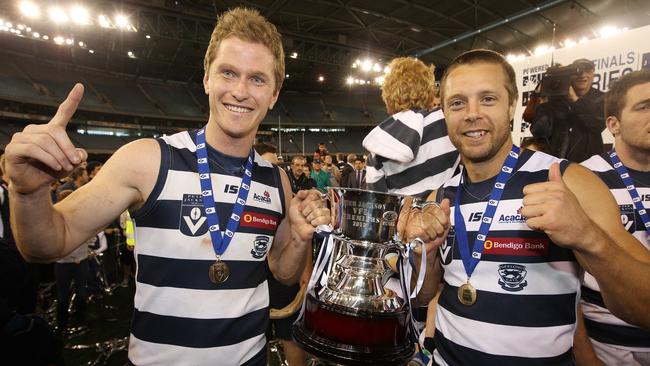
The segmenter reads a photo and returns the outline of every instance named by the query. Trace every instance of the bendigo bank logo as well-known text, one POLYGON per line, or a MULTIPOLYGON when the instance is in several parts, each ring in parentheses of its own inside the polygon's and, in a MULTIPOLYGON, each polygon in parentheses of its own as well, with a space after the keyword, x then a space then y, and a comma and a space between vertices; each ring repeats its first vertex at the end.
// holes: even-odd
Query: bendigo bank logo
POLYGON ((484 248, 483 255, 490 255, 517 256, 545 256, 548 254, 549 240, 545 238, 517 238, 495 237, 488 237, 484 243, 484 248))
POLYGON ((273 216, 254 212, 244 212, 242 215, 242 219, 240 222, 240 226, 245 227, 249 227, 270 230, 274 231, 277 228, 278 224, 277 218, 273 216))
POLYGON ((265 190, 263 194, 261 195, 256 194, 258 193, 253 193, 253 200, 259 202, 270 204, 272 203, 269 192, 265 190))

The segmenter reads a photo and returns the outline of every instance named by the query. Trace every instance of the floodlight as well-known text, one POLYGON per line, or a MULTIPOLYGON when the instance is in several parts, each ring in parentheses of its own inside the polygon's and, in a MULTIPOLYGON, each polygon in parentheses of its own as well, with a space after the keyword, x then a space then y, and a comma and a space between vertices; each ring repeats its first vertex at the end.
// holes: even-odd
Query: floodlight
POLYGON ((373 66, 373 71, 376 72, 381 72, 382 68, 381 67, 378 63, 375 63, 373 66))
POLYGON ((382 85, 384 83, 385 79, 385 77, 383 76, 379 76, 374 79, 375 83, 380 84, 378 85, 382 85))
POLYGON ((564 42, 564 46, 567 48, 568 48, 572 47, 576 45, 576 42, 571 39, 567 38, 564 42))
POLYGON ((65 39, 64 38, 60 36, 56 36, 53 40, 57 45, 61 45, 65 43, 65 39))
POLYGON ((128 18, 124 15, 122 14, 117 14, 114 18, 115 24, 117 27, 127 29, 131 26, 130 25, 128 18))
POLYGON ((136 58, 135 54, 131 51, 128 51, 127 54, 128 57, 131 58, 135 59, 136 58))
POLYGON ((56 7, 51 7, 49 10, 49 15, 51 20, 56 23, 63 23, 68 21, 69 19, 66 13, 62 8, 55 6, 56 7))
POLYGON ((94 54, 95 51, 91 49, 90 48, 89 53, 94 54))
POLYGON ((354 78, 352 76, 348 76, 350 77, 347 77, 346 82, 346 84, 351 85, 354 83, 354 78))
POLYGON ((101 14, 101 15, 98 16, 98 22, 101 27, 106 28, 111 28, 112 26, 112 25, 109 19, 106 15, 101 14))
POLYGON ((293 52, 290 54, 290 58, 295 59, 299 58, 298 57, 298 53, 297 52, 293 52))
POLYGON ((40 38, 40 34, 37 32, 35 32, 32 34, 34 38, 40 38))
POLYGON ((65 42, 68 45, 72 45, 74 43, 73 39, 67 38, 66 37, 65 42))
POLYGON ((373 65, 371 60, 367 59, 363 61, 361 65, 362 70, 367 72, 371 70, 373 65))
POLYGON ((42 39, 47 40, 49 40, 49 36, 48 35, 44 35, 43 34, 42 39))
POLYGON ((147 34, 145 37, 146 39, 150 39, 151 37, 151 36, 147 34))
POLYGON ((319 75, 317 80, 319 81, 317 82, 323 82, 325 78, 323 77, 325 76, 319 75))
POLYGON ((13 24, 11 22, 7 22, 6 21, 5 26, 9 28, 13 28, 13 24))
POLYGON ((78 44, 79 47, 84 47, 85 45, 86 44, 82 41, 79 41, 78 44))
POLYGON ((29 1, 22 1, 19 5, 20 12, 25 16, 29 18, 38 18, 40 15, 40 10, 36 5, 29 1))
POLYGON ((286 73, 288 74, 285 74, 285 78, 288 78, 286 79, 290 78, 290 74, 286 73))
POLYGON ((70 8, 70 13, 72 20, 75 24, 83 25, 90 24, 90 16, 87 10, 87 9, 80 5, 75 5, 70 8))

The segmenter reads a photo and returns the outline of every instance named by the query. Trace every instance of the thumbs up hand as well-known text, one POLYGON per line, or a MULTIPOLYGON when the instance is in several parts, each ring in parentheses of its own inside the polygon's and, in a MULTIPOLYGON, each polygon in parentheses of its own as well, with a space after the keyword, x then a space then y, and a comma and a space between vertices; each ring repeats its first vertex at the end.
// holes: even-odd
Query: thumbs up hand
POLYGON ((48 186, 52 181, 66 176, 77 166, 87 159, 87 153, 82 149, 77 149, 70 140, 66 132, 66 127, 76 110, 83 96, 84 88, 82 84, 76 84, 64 102, 60 104, 56 114, 47 124, 29 125, 21 132, 14 134, 11 141, 5 148, 6 172, 11 188, 16 192, 23 194, 29 194, 48 186))
POLYGON ((578 249, 580 242, 579 238, 583 236, 593 223, 584 212, 576 197, 565 183, 562 177, 558 162, 550 166, 547 182, 531 184, 524 187, 523 191, 524 195, 521 214, 527 218, 526 224, 532 229, 545 232, 554 243, 570 249, 578 249))

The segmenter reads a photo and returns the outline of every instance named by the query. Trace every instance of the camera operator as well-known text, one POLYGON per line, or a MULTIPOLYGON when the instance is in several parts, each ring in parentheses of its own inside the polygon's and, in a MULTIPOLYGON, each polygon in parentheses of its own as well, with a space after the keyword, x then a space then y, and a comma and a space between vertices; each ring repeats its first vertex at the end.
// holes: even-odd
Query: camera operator
POLYGON ((593 155, 603 153, 603 142, 601 134, 605 127, 603 112, 603 92, 591 87, 594 76, 594 64, 588 59, 579 59, 565 67, 554 66, 548 69, 542 81, 540 96, 546 97, 548 101, 537 106, 536 112, 530 128, 534 137, 547 141, 552 155, 575 162, 581 162, 593 155))

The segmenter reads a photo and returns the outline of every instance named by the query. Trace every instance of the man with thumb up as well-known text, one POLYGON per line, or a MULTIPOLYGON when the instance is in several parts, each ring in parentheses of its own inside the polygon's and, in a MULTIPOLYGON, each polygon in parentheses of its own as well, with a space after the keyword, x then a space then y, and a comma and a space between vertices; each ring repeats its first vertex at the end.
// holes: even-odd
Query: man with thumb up
POLYGON ((433 357, 435 364, 490 365, 574 365, 573 342, 581 277, 586 270, 598 281, 605 302, 613 313, 629 322, 650 328, 650 316, 646 310, 650 295, 650 268, 629 254, 639 244, 620 224, 618 208, 607 187, 592 173, 583 167, 543 153, 519 149, 512 141, 510 127, 517 101, 516 77, 511 65, 498 53, 487 50, 473 50, 460 55, 449 64, 441 83, 441 99, 450 139, 461 155, 461 165, 454 176, 428 198, 445 204, 441 207, 430 207, 426 214, 434 218, 438 229, 424 236, 438 248, 438 260, 428 268, 438 276, 428 281, 423 293, 434 294, 441 277, 445 284, 438 301, 433 357))

